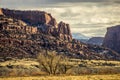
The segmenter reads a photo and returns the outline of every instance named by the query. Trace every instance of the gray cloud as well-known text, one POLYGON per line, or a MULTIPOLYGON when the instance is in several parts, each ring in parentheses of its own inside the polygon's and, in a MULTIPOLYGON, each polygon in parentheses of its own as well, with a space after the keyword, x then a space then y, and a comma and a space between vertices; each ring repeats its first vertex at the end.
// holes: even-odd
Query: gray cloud
POLYGON ((60 16, 65 17, 75 17, 80 15, 80 13, 75 13, 70 10, 71 9, 67 9, 65 10, 66 12, 61 13, 60 16))
POLYGON ((48 2, 49 3, 61 3, 65 2, 70 3, 77 2, 75 3, 80 2, 104 2, 109 0, 44 0, 44 3, 48 2))
POLYGON ((95 3, 102 2, 107 2, 116 3, 120 3, 120 1, 118 0, 1 0, 0 3, 0 7, 16 8, 23 7, 33 7, 31 8, 36 7, 57 7, 68 6, 64 4, 68 3, 67 4, 69 3, 69 4, 73 5, 73 3, 88 2, 94 3, 95 1, 95 3))
POLYGON ((119 3, 120 1, 118 0, 44 0, 39 2, 48 3, 73 3, 86 2, 108 2, 119 3))

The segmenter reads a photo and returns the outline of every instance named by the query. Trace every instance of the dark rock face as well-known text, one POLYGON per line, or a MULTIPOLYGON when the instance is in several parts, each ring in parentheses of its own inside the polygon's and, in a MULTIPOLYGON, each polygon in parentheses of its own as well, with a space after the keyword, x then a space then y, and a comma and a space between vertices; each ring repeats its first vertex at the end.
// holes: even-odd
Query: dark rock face
POLYGON ((90 38, 87 42, 88 44, 97 45, 102 45, 104 38, 102 37, 94 37, 90 38))
POLYGON ((114 27, 107 28, 107 32, 105 36, 104 43, 103 41, 103 46, 107 47, 119 53, 120 53, 120 25, 116 25, 118 26, 112 26, 114 27))
POLYGON ((40 32, 42 32, 46 34, 52 35, 56 37, 59 37, 61 39, 71 41, 72 39, 70 28, 69 24, 67 24, 63 22, 60 22, 58 25, 56 19, 51 16, 52 15, 43 11, 22 11, 16 10, 2 9, 2 10, 5 16, 6 15, 8 17, 9 17, 21 20, 32 26, 37 26, 39 28, 40 32))

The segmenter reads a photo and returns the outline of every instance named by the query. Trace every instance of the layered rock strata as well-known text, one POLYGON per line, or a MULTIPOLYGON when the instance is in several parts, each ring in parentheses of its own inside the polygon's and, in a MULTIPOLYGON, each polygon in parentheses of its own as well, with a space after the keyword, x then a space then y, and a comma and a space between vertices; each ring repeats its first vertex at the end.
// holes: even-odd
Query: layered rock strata
POLYGON ((56 19, 51 16, 52 15, 43 11, 24 11, 16 10, 2 9, 2 10, 5 16, 6 15, 8 17, 9 17, 21 20, 25 22, 29 25, 32 26, 36 26, 38 27, 40 32, 55 36, 55 37, 59 37, 61 39, 71 41, 72 39, 72 37, 69 24, 67 24, 63 22, 57 23, 56 19))

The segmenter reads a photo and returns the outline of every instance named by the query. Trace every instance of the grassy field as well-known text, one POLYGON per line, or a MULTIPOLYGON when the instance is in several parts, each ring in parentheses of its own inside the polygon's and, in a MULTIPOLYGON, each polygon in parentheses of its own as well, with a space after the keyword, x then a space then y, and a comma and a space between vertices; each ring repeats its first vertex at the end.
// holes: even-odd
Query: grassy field
MULTIPOLYGON (((71 65, 77 66, 78 65, 89 67, 106 67, 110 66, 115 67, 120 67, 120 61, 112 61, 98 60, 87 60, 75 59, 71 59, 69 63, 71 65)), ((36 59, 15 59, 13 60, 6 61, 4 62, 0 62, 0 66, 4 66, 12 64, 10 65, 21 65, 28 66, 35 65, 39 65, 39 64, 36 59)))
MULTIPOLYGON (((3 61, 5 62, 0 62, 0 77, 4 77, 5 78, 0 78, 0 80, 120 80, 120 61, 113 61, 97 60, 87 60, 73 59, 69 59, 71 60, 67 63, 70 65, 73 65, 73 67, 68 70, 65 75, 73 75, 71 76, 46 76, 44 75, 48 75, 40 66, 39 68, 39 64, 36 59, 12 59, 14 60, 3 61), (29 77, 19 77, 20 76, 31 76, 29 77), (41 76, 39 77, 30 77, 32 76, 41 76), (83 75, 81 76, 75 76, 77 75, 83 75), (109 74, 113 74, 114 75, 109 75, 109 74), (18 76, 18 77, 14 77, 14 76, 18 76), (94 75, 95 74, 97 75, 94 75)), ((59 75, 61 75, 60 73, 59 75)))
POLYGON ((120 74, 115 74, 117 75, 113 74, 115 75, 88 75, 74 76, 50 76, 36 77, 18 77, 4 78, 0 78, 0 80, 120 80, 120 74))

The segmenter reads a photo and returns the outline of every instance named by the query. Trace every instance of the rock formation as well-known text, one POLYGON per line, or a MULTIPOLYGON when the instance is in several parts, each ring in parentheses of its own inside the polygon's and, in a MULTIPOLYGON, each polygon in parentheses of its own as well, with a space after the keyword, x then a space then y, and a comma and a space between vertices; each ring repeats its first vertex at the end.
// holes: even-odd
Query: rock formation
POLYGON ((37 26, 43 24, 48 24, 54 26, 56 26, 57 23, 56 20, 51 16, 52 15, 43 11, 24 11, 16 10, 2 9, 2 10, 4 14, 5 15, 9 17, 15 18, 23 21, 29 24, 30 25, 36 25, 37 26))
POLYGON ((107 28, 107 32, 105 36, 104 43, 103 41, 103 46, 107 47, 119 53, 120 53, 120 25, 116 25, 118 26, 115 26, 107 28))
POLYGON ((0 30, 10 31, 13 32, 11 31, 16 32, 29 33, 33 34, 37 33, 37 27, 29 26, 27 24, 20 20, 9 18, 8 18, 4 16, 3 16, 1 17, 0 18, 0 30))
MULTIPOLYGON (((32 21, 28 19, 29 17, 27 14, 25 18, 23 18, 23 19, 27 19, 26 22, 22 20, 22 16, 20 20, 18 18, 16 19, 12 13, 13 17, 8 15, 11 13, 9 11, 6 16, 0 16, 0 57, 18 57, 22 58, 27 57, 31 57, 33 58, 37 56, 39 52, 43 52, 41 51, 48 49, 46 50, 54 51, 58 52, 60 54, 64 54, 73 58, 90 59, 95 59, 114 60, 120 60, 119 58, 120 56, 119 54, 113 51, 100 46, 88 45, 80 42, 80 41, 73 39, 72 38, 70 29, 69 24, 67 24, 63 22, 60 22, 59 24, 54 23, 57 21, 51 21, 50 17, 47 17, 47 19, 43 19, 44 25, 43 23, 37 24, 40 25, 36 27, 35 25, 33 26, 29 24, 36 24, 28 21, 32 21), (28 22, 30 23, 25 23, 28 22), (56 24, 56 26, 54 25, 56 24)), ((15 14, 21 13, 21 11, 17 11, 19 12, 15 14)), ((23 15, 27 13, 26 12, 22 13, 23 15)), ((37 17, 41 14, 37 14, 37 17)), ((36 20, 41 20, 40 16, 39 19, 36 20)), ((31 17, 31 19, 33 19, 32 15, 31 17)), ((35 13, 39 13, 37 12, 32 12, 35 13)), ((18 16, 19 15, 15 16, 18 17, 18 16)), ((34 20, 33 22, 35 22, 34 20)))
POLYGON ((56 36, 54 37, 59 37, 61 39, 70 41, 72 40, 71 31, 70 33, 70 28, 69 24, 67 24, 63 22, 61 22, 58 24, 55 18, 52 17, 51 14, 47 13, 43 11, 22 11, 16 10, 2 9, 4 14, 9 17, 15 18, 23 21, 32 26, 38 26, 39 30, 41 30, 41 32, 51 35, 56 36))
POLYGON ((70 40, 71 42, 72 38, 72 37, 70 29, 69 24, 67 24, 61 21, 58 25, 58 33, 60 38, 66 40, 70 40))

